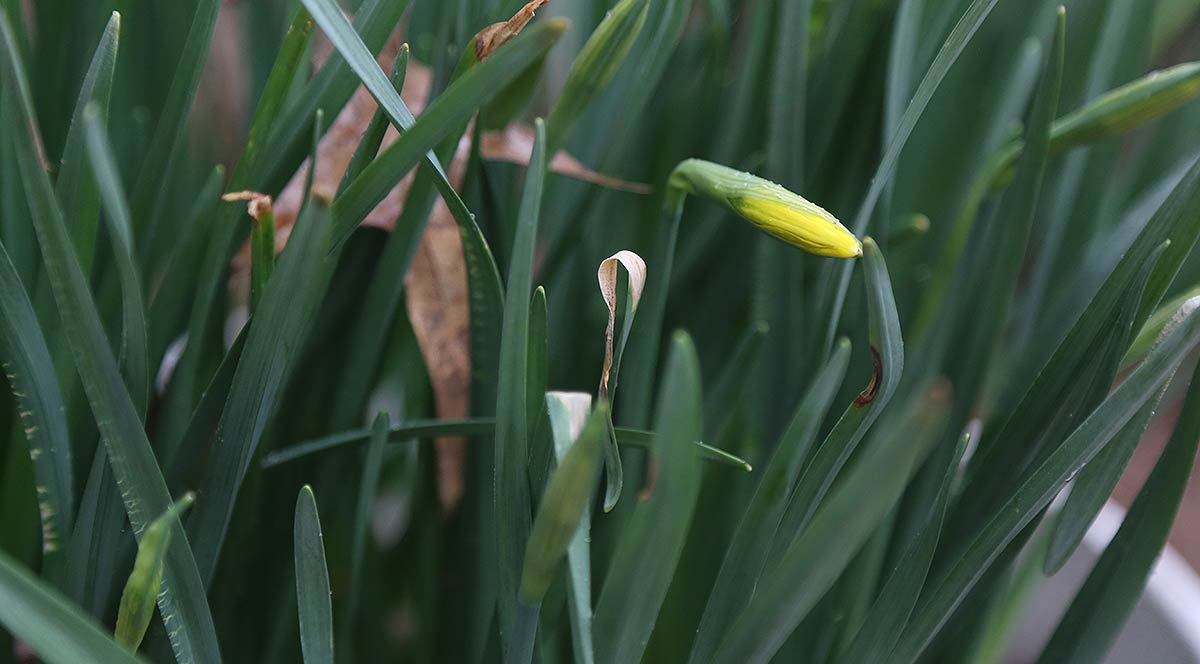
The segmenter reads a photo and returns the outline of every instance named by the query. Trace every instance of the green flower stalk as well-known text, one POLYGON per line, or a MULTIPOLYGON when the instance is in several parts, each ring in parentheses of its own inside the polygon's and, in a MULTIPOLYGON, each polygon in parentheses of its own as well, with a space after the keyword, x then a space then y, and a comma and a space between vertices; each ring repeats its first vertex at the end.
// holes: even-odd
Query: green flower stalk
POLYGON ((862 255, 862 243, 829 212, 784 187, 755 175, 703 160, 689 159, 679 164, 671 175, 668 186, 672 189, 703 196, 722 204, 761 230, 791 245, 817 255, 841 258, 854 258, 862 255))

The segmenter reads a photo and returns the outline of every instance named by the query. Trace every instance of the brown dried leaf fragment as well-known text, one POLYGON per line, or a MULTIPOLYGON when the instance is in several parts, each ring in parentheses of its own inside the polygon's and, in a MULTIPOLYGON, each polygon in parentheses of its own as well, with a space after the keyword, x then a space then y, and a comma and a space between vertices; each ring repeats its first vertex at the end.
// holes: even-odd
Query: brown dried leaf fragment
MULTIPOLYGON (((502 130, 483 132, 480 148, 480 155, 486 160, 528 165, 533 146, 534 136, 533 127, 524 124, 512 123, 502 130)), ((559 151, 553 157, 549 168, 551 172, 609 189, 624 192, 643 195, 653 193, 653 188, 649 184, 627 181, 600 173, 590 169, 565 151, 559 151)))
POLYGON ((261 221, 264 215, 271 214, 273 210, 272 207, 273 203, 272 199, 269 195, 247 190, 232 192, 222 195, 221 199, 227 202, 246 201, 248 214, 257 222, 261 221))
POLYGON ((498 48, 517 35, 533 18, 537 9, 546 4, 550 0, 532 0, 522 7, 510 20, 493 24, 478 32, 475 37, 475 56, 477 61, 482 62, 498 48))
POLYGON ((629 276, 629 315, 636 311, 646 282, 647 270, 644 260, 634 252, 623 250, 611 256, 600 263, 597 274, 598 283, 609 313, 605 337, 605 357, 599 389, 600 399, 608 399, 610 374, 614 361, 614 345, 617 299, 618 263, 625 268, 629 276))
POLYGON ((854 407, 864 407, 873 401, 877 393, 879 386, 882 381, 882 365, 881 358, 877 349, 873 345, 871 348, 872 355, 873 369, 872 377, 867 387, 857 396, 853 402, 854 407))
MULTIPOLYGON (((433 388, 438 417, 445 420, 469 416, 470 400, 469 310, 466 269, 463 259, 459 231, 448 209, 440 200, 431 215, 405 280, 407 312, 433 388)), ((460 501, 463 491, 463 466, 465 455, 465 438, 457 437, 441 437, 435 441, 438 470, 438 492, 443 514, 450 512, 460 501)))

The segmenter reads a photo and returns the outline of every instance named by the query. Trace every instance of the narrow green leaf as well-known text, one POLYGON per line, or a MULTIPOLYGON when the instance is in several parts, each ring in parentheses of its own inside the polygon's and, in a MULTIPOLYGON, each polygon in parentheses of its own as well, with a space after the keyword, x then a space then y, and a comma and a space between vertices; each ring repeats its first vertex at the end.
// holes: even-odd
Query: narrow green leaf
POLYGON ((1195 286, 1183 292, 1164 303, 1149 317, 1132 343, 1121 363, 1123 369, 1128 367, 1137 361, 1148 352, 1155 341, 1160 335, 1166 324, 1179 310, 1184 303, 1200 294, 1200 286, 1195 286))
POLYGON ((113 664, 126 663, 133 664, 142 661, 116 644, 93 619, 78 610, 64 597, 45 585, 5 553, 0 552, 0 620, 11 633, 19 638, 49 664, 76 664, 86 662, 113 664))
MULTIPOLYGON (((402 441, 414 438, 434 438, 448 436, 492 436, 495 431, 495 418, 468 418, 467 419, 427 420, 410 421, 391 426, 389 434, 389 441, 402 441)), ((304 441, 267 454, 262 461, 262 468, 270 468, 321 452, 342 447, 364 443, 370 439, 370 430, 358 429, 304 441)), ((749 472, 753 468, 746 460, 730 453, 710 446, 700 441, 694 441, 694 450, 701 458, 724 465, 735 467, 749 472)), ((619 444, 648 449, 654 445, 655 433, 650 431, 621 427, 615 427, 619 444)))
MULTIPOLYGON (((110 16, 83 80, 63 146, 63 151, 54 185, 56 195, 73 240, 83 273, 91 277, 97 251, 100 201, 95 180, 90 172, 85 151, 84 111, 93 104, 100 109, 101 117, 107 119, 120 37, 121 14, 114 11, 110 16)), ((88 441, 83 448, 85 454, 91 451, 94 428, 87 423, 80 432, 79 418, 86 417, 87 406, 79 397, 78 380, 65 336, 57 333, 55 326, 47 329, 47 339, 65 403, 68 426, 82 440, 88 441)), ((53 293, 47 279, 39 278, 36 284, 30 283, 32 299, 43 323, 50 325, 57 323, 53 293)), ((22 214, 22 224, 32 236, 32 227, 22 214)))
MULTIPOLYGON (((770 83, 770 97, 768 110, 767 175, 789 187, 799 189, 804 182, 805 126, 806 122, 808 56, 812 0, 802 0, 798 2, 787 2, 779 6, 775 29, 776 47, 774 51, 770 83)), ((767 11, 765 6, 759 6, 757 11, 767 11)))
POLYGON ((71 232, 83 272, 90 275, 95 254, 100 203, 94 179, 89 175, 86 164, 83 120, 85 109, 94 104, 102 120, 107 120, 110 97, 120 37, 121 15, 115 10, 111 15, 85 75, 64 145, 63 153, 55 183, 55 193, 64 212, 64 218, 69 220, 71 232))
MULTIPOLYGON (((422 113, 422 118, 365 168, 335 201, 333 208, 335 221, 334 246, 345 241, 361 221, 412 167, 431 149, 443 142, 451 155, 474 110, 500 92, 500 88, 545 55, 566 28, 564 21, 547 21, 524 31, 482 63, 469 68, 422 113)), ((472 379, 475 386, 493 386, 498 369, 499 343, 495 330, 502 326, 503 292, 494 259, 481 232, 456 194, 448 199, 440 173, 428 165, 419 171, 402 220, 385 254, 387 274, 402 275, 407 269, 426 217, 423 186, 433 186, 441 189, 459 228, 467 270, 470 308, 472 379)), ((355 354, 351 366, 363 378, 373 365, 372 354, 379 344, 370 342, 383 334, 399 300, 399 277, 370 290, 369 295, 371 305, 387 305, 371 311, 356 333, 355 354)), ((356 377, 338 407, 338 422, 346 422, 370 382, 356 377)))
POLYGON ((183 432, 177 442, 166 442, 160 453, 165 461, 167 482, 170 490, 179 490, 198 467, 219 424, 245 344, 248 330, 248 325, 239 334, 221 362, 216 372, 206 387, 183 432))
POLYGON ((63 398, 48 346, 31 303, 5 248, 0 243, 0 347, 5 373, 15 400, 33 464, 41 518, 43 557, 48 568, 56 566, 65 542, 69 542, 74 521, 74 495, 72 449, 64 413, 63 398))
MULTIPOLYGON (((1121 135, 1174 110, 1180 105, 1200 94, 1200 63, 1188 63, 1151 74, 1104 94, 1078 110, 1055 120, 1050 131, 1049 154, 1053 156, 1078 146, 1121 135)), ((961 251, 974 220, 988 193, 996 187, 1007 184, 1014 175, 1014 166, 1024 152, 1024 141, 1013 141, 994 154, 975 180, 955 219, 954 242, 947 247, 937 272, 946 275, 961 251)), ((948 285, 948 276, 939 276, 932 287, 927 290, 928 311, 923 311, 916 326, 916 336, 923 336, 924 329, 933 323, 934 303, 940 300, 948 285)), ((1153 340, 1152 336, 1138 347, 1143 353, 1153 340)))
POLYGON ((199 494, 203 497, 187 523, 196 543, 196 555, 203 579, 210 581, 215 570, 236 499, 246 474, 251 467, 268 420, 275 410, 287 377, 301 351, 336 264, 336 255, 329 255, 329 209, 325 201, 314 197, 303 209, 265 292, 259 310, 250 322, 244 349, 234 375, 209 458, 208 475, 199 494))
MULTIPOLYGON (((453 436, 472 437, 493 435, 495 431, 495 418, 471 418, 456 420, 418 420, 399 423, 391 426, 388 437, 391 442, 399 441, 453 436)), ((270 468, 325 451, 365 443, 371 439, 371 429, 353 429, 345 432, 303 441, 266 454, 262 463, 263 468, 270 468)))
POLYGON ((899 384, 904 368, 904 346, 890 278, 881 252, 872 238, 866 238, 863 243, 863 266, 869 316, 869 333, 873 364, 873 374, 867 386, 850 404, 800 473, 771 547, 770 561, 777 561, 805 530, 841 470, 868 431, 891 400, 899 384))
POLYGON ((183 219, 182 231, 156 282, 149 292, 148 329, 149 335, 149 355, 154 362, 163 357, 169 345, 186 325, 186 316, 192 296, 200 288, 196 282, 217 209, 225 182, 225 168, 219 164, 213 168, 183 219))
POLYGON ((131 652, 136 652, 154 615, 155 601, 161 587, 165 555, 170 543, 172 526, 177 523, 183 513, 194 501, 194 493, 185 495, 166 512, 154 520, 146 529, 138 545, 138 552, 132 570, 123 589, 114 635, 117 642, 131 652))
POLYGON ((529 479, 532 502, 536 507, 549 478, 554 445, 549 425, 545 396, 548 389, 549 355, 547 298, 543 287, 537 286, 531 300, 528 333, 528 349, 526 377, 526 403, 528 411, 527 428, 529 439, 529 479))
POLYGON ((263 212, 260 218, 254 220, 254 224, 251 234, 251 298, 250 307, 251 315, 258 309, 273 271, 276 257, 275 250, 276 245, 275 236, 275 220, 273 211, 269 206, 263 212))
POLYGON ((351 569, 346 601, 342 613, 338 640, 341 644, 343 661, 354 661, 352 657, 354 642, 352 635, 357 621, 362 592, 366 583, 364 576, 364 562, 369 533, 370 521, 376 498, 383 462, 383 455, 389 432, 389 418, 387 412, 381 412, 374 421, 360 477, 352 538, 351 569))
MULTIPOLYGON (((1060 6, 1056 15, 1054 39, 1041 68, 1040 80, 1027 117, 1026 141, 1029 147, 1020 160, 1016 182, 1005 193, 994 213, 979 231, 978 246, 985 249, 988 260, 967 272, 962 298, 954 309, 958 318, 944 358, 947 375, 955 387, 958 399, 950 424, 954 428, 963 427, 972 404, 980 399, 989 370, 1005 361, 1004 334, 1018 287, 1034 223, 1048 161, 1051 126, 1058 107, 1065 55, 1066 11, 1060 6), (980 310, 976 302, 988 302, 988 306, 980 310)), ((957 271, 947 266, 947 275, 957 271)))
MULTIPOLYGON (((297 139, 304 139, 322 108, 331 113, 345 104, 355 86, 352 79, 345 75, 342 85, 349 89, 337 103, 310 88, 299 98, 298 103, 311 105, 301 118, 285 115, 284 105, 287 100, 296 76, 310 49, 314 25, 311 15, 302 7, 297 7, 272 65, 252 119, 242 154, 231 177, 231 186, 241 189, 268 189, 264 185, 270 178, 264 176, 273 160, 288 152, 291 145, 280 145, 275 139, 275 130, 291 131, 297 139)), ((363 18, 380 18, 375 32, 390 31, 392 24, 369 11, 363 11, 363 18)), ((372 0, 374 6, 382 5, 392 11, 401 12, 407 3, 403 1, 389 3, 372 0)), ((318 78, 337 69, 340 58, 333 53, 318 78)))
POLYGON ((612 80, 636 41, 645 23, 649 7, 649 0, 620 0, 606 15, 572 63, 561 94, 547 120, 547 151, 553 155, 563 147, 570 131, 599 94, 612 80))
POLYGON ((334 664, 333 624, 330 586, 322 533, 315 498, 310 486, 305 485, 301 490, 297 498, 294 523, 294 554, 299 625, 304 664, 334 664))
POLYGON ((122 292, 122 327, 121 358, 126 384, 140 415, 144 415, 148 405, 150 374, 145 306, 140 274, 134 253, 134 241, 129 208, 122 187, 118 168, 98 107, 90 107, 84 111, 83 119, 87 153, 104 208, 108 232, 113 245, 113 252, 122 292))
MULTIPOLYGON (((192 299, 186 334, 187 345, 175 371, 168 399, 168 407, 179 422, 191 414, 198 398, 197 393, 207 378, 202 373, 202 355, 214 328, 213 319, 219 309, 217 303, 225 285, 231 257, 246 237, 247 226, 238 222, 243 210, 239 205, 227 204, 219 208, 211 224, 206 224, 208 241, 196 274, 187 276, 197 287, 192 299)), ((303 9, 298 9, 273 65, 265 87, 254 113, 243 152, 229 179, 229 188, 236 191, 264 189, 261 171, 274 152, 266 147, 266 138, 280 121, 279 113, 299 66, 307 52, 312 30, 312 22, 303 9)), ((301 124, 311 127, 311 119, 306 117, 301 124)), ((156 343, 166 344, 155 336, 156 343)))
POLYGON ((126 520, 126 513, 103 445, 98 445, 94 451, 88 474, 79 503, 76 520, 67 549, 67 571, 63 588, 74 602, 94 615, 100 615, 108 610, 112 580, 119 575, 115 569, 126 520))
MULTIPOLYGON (((594 664, 595 658, 592 631, 592 595, 590 538, 591 520, 591 501, 584 504, 582 514, 567 546, 567 610, 571 626, 572 650, 577 664, 594 664)), ((573 447, 573 442, 580 438, 591 409, 591 395, 584 393, 548 392, 545 397, 550 428, 552 433, 556 462, 561 465, 573 447)))
POLYGON ((692 9, 692 0, 658 0, 649 3, 648 15, 638 38, 624 59, 625 64, 596 101, 591 105, 583 121, 588 128, 587 132, 574 135, 575 154, 585 163, 602 164, 601 172, 614 172, 628 158, 630 146, 638 140, 637 134, 613 128, 622 126, 626 118, 641 116, 660 88, 659 84, 683 34, 692 9), (614 108, 621 108, 621 113, 610 112, 614 108))
MULTIPOLYGON (((588 511, 602 464, 602 451, 607 428, 607 405, 601 401, 593 411, 582 430, 558 463, 544 491, 525 552, 519 592, 521 602, 533 606, 540 605, 570 544, 574 541, 588 511)), ((549 408, 563 408, 560 404, 549 400, 549 408)))
MULTIPOLYGON (((445 137, 464 126, 478 107, 498 94, 502 85, 516 77, 538 58, 545 54, 567 28, 564 21, 549 20, 529 28, 482 63, 469 69, 425 110, 420 121, 407 127, 399 138, 372 162, 363 172, 337 199, 334 205, 335 231, 333 236, 335 245, 342 243, 366 216, 386 195, 402 177, 445 137)), ((468 256, 468 271, 484 268, 472 265, 468 256)), ((459 204, 451 202, 450 208, 453 213, 459 204)))
POLYGON ((897 9, 895 22, 892 31, 887 74, 884 149, 893 138, 895 129, 899 126, 904 111, 911 97, 916 65, 916 53, 922 29, 922 21, 925 10, 925 0, 901 0, 897 9))
POLYGON ((1129 510, 1119 530, 1090 573, 1042 653, 1039 663, 1071 664, 1103 661, 1125 622, 1140 599, 1150 572, 1165 545, 1187 485, 1200 441, 1200 369, 1194 373, 1174 431, 1158 461, 1129 510))
POLYGON ((837 661, 846 664, 855 664, 863 662, 885 662, 902 633, 916 603, 926 579, 936 550, 948 506, 952 499, 952 487, 970 436, 963 435, 944 473, 944 477, 929 517, 884 584, 853 640, 837 661))
MULTIPOLYGON (((730 406, 739 402, 744 392, 752 370, 760 356, 770 327, 764 321, 758 321, 745 330, 720 371, 717 378, 706 391, 704 404, 706 413, 719 414, 724 410, 734 411, 730 406)), ((734 415, 731 411, 723 418, 724 422, 710 424, 710 431, 715 432, 720 439, 721 434, 734 419, 734 415)))
POLYGON ((943 383, 936 383, 910 404, 902 421, 898 426, 875 438, 813 517, 782 555, 777 564, 763 576, 757 592, 727 631, 711 661, 715 663, 768 661, 851 562, 855 555, 894 505, 923 459, 940 437, 949 403, 949 387, 943 383))
POLYGON ((498 600, 502 649, 509 661, 522 662, 532 656, 532 633, 516 635, 517 603, 522 561, 531 526, 531 501, 528 482, 528 407, 527 403, 528 333, 534 250, 540 214, 545 173, 545 126, 540 120, 536 123, 534 147, 521 200, 505 299, 496 405, 495 464, 494 482, 499 576, 498 600), (512 648, 523 645, 531 650, 527 653, 512 648))
POLYGON ((139 252, 144 257, 148 247, 153 246, 153 236, 167 201, 166 175, 172 171, 184 137, 186 125, 207 59, 221 4, 220 0, 200 0, 196 5, 187 38, 183 46, 152 141, 142 163, 132 198, 132 218, 137 226, 134 234, 138 241, 139 252))
POLYGON ((684 544, 700 489, 700 465, 687 446, 701 433, 703 420, 699 364, 692 341, 684 332, 674 334, 659 395, 655 428, 657 436, 652 459, 658 472, 648 498, 640 500, 623 530, 596 605, 593 627, 597 661, 603 663, 635 662, 641 659, 665 597, 684 544))
MULTIPOLYGON (((408 131, 413 129, 416 122, 415 118, 377 63, 369 50, 334 0, 302 0, 326 35, 375 99, 397 130, 408 131)), ((433 146, 428 147, 424 156, 424 162, 435 174, 435 184, 461 228, 475 228, 474 218, 451 185, 436 155, 431 151, 433 146)))
POLYGON ((1148 400, 1139 412, 1078 474, 1054 523, 1046 550, 1043 572, 1047 577, 1055 574, 1067 563, 1082 541, 1095 518, 1108 500, 1142 438, 1162 396, 1161 391, 1158 396, 1148 400))
POLYGON ((903 664, 915 661, 966 594, 1013 539, 1046 507, 1067 481, 1116 435, 1175 370, 1184 357, 1200 343, 1200 316, 1192 314, 1119 386, 1038 466, 1023 474, 1021 484, 986 517, 959 556, 955 556, 930 582, 891 660, 903 664))
MULTIPOLYGON (((1078 474, 1055 523, 1047 548, 1045 563, 1045 574, 1050 576, 1062 568, 1082 541, 1087 531, 1114 490, 1139 444, 1166 391, 1165 384, 1163 390, 1148 400, 1139 412, 1078 474)), ((1200 301, 1186 301, 1162 330, 1159 342, 1178 325, 1180 321, 1196 309, 1200 301)))
MULTIPOLYGON (((274 189, 291 177, 307 152, 305 144, 318 108, 332 114, 344 107, 360 84, 346 60, 335 50, 322 67, 285 107, 283 95, 277 99, 281 105, 270 119, 269 133, 262 133, 263 145, 268 147, 252 171, 257 181, 238 184, 249 188, 274 189)), ((355 11, 353 26, 371 53, 378 52, 395 31, 396 26, 409 4, 409 0, 364 0, 355 11)), ((313 22, 307 10, 300 6, 293 30, 303 15, 305 32, 311 32, 313 22)), ((280 93, 291 91, 294 77, 279 80, 282 84, 280 93)), ((307 40, 300 50, 301 57, 306 52, 307 40)))
MULTIPOLYGON (((1030 464, 1046 461, 1046 446, 1063 440, 1048 433, 1065 435, 1104 396, 1118 368, 1120 357, 1128 349, 1128 340, 1112 339, 1117 356, 1102 366, 1097 362, 1097 345, 1115 333, 1113 325, 1117 313, 1133 297, 1138 297, 1129 316, 1132 329, 1138 331, 1162 298, 1200 234, 1200 219, 1193 212, 1200 207, 1200 162, 1195 162, 1127 251, 1029 387, 994 436, 984 438, 972 460, 972 468, 984 468, 998 458, 1014 472, 983 474, 968 487, 964 499, 969 507, 992 506, 1025 476, 1030 464), (1131 293, 1127 287, 1144 270, 1150 270, 1144 290, 1131 293), (1085 391, 1078 375, 1085 370, 1099 372, 1085 391), (1060 416, 1053 430, 1046 428, 1057 412, 1060 416), (1151 256, 1160 256, 1153 265, 1148 265, 1151 256)), ((979 523, 977 516, 956 517, 955 522, 979 523)))
POLYGON ((709 595, 691 652, 690 661, 696 663, 708 661, 724 633, 724 627, 729 625, 753 595, 767 562, 767 555, 788 504, 794 484, 835 395, 843 380, 850 356, 850 342, 844 338, 837 346, 833 355, 815 378, 793 413, 790 423, 781 437, 749 503, 742 514, 709 595))
POLYGON ((1200 62, 1189 62, 1151 73, 1102 95, 1078 110, 1060 119, 1055 124, 1052 146, 1056 152, 1080 145, 1123 134, 1151 120, 1171 112, 1200 94, 1200 62))
MULTIPOLYGON (((21 61, 7 18, 0 14, 0 46, 3 50, 3 80, 18 104, 24 130, 15 132, 18 160, 47 272, 71 350, 99 429, 131 523, 139 538, 152 517, 170 508, 171 499, 131 397, 125 387, 72 244, 48 178, 39 156, 37 127, 21 61)), ((158 597, 164 619, 174 627, 169 633, 177 658, 198 662, 216 662, 220 660, 216 636, 203 587, 185 536, 177 532, 166 562, 164 590, 158 597)))
MULTIPOLYGON (((949 34, 914 93, 875 172, 850 229, 854 234, 861 237, 866 233, 880 197, 890 182, 903 149, 934 94, 959 56, 973 37, 984 20, 996 4, 998 0, 973 0, 949 34)), ((836 335, 852 272, 852 263, 827 262, 822 269, 824 274, 818 291, 831 293, 828 305, 822 305, 818 319, 825 325, 821 347, 823 355, 832 345, 836 335)))
POLYGON ((258 309, 275 266, 276 254, 276 244, 275 239, 276 225, 272 197, 257 192, 243 191, 222 195, 222 201, 247 201, 247 213, 252 223, 252 229, 250 233, 250 296, 249 311, 252 316, 258 309))
MULTIPOLYGON (((348 184, 358 177, 366 167, 377 155, 387 130, 390 125, 388 117, 382 109, 376 109, 355 150, 339 184, 338 195, 342 192, 348 184)), ((393 61, 388 82, 397 93, 402 92, 406 78, 411 47, 405 42, 400 48, 393 61)))

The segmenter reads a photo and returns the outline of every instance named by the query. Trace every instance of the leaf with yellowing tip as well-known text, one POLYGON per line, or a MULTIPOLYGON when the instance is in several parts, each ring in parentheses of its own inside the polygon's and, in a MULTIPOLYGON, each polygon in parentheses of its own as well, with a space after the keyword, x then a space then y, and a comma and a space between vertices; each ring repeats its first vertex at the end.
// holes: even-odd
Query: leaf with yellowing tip
POLYGON ((148 526, 138 545, 138 553, 122 594, 114 635, 117 642, 132 652, 136 652, 153 617, 156 599, 161 587, 164 557, 171 540, 171 525, 194 501, 194 494, 188 493, 148 526))

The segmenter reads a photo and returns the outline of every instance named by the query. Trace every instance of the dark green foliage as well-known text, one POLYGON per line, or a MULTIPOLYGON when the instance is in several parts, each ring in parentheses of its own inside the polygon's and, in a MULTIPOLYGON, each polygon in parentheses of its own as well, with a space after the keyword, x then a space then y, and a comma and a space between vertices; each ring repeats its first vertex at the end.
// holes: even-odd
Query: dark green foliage
POLYGON ((1062 10, 1039 0, 300 0, 133 2, 123 0, 0 0, 0 357, 7 379, 0 404, 0 663, 30 649, 47 662, 580 662, 886 662, 997 661, 1032 589, 1071 557, 1131 459, 1184 403, 1173 434, 1120 528, 1042 651, 1042 662, 1100 662, 1130 616, 1171 529, 1196 453, 1200 388, 1184 365, 1200 343, 1200 259, 1200 87, 1195 8, 1178 0, 1080 0, 1062 10), (804 253, 835 234, 847 259, 804 253))

